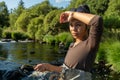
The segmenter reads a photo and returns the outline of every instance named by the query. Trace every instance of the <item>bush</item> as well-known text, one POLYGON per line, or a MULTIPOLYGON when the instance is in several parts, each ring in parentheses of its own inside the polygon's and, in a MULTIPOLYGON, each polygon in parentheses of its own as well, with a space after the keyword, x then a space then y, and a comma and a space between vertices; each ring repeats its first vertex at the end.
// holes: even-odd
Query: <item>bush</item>
POLYGON ((3 31, 2 36, 2 38, 10 39, 11 37, 11 32, 9 31, 3 31))
POLYGON ((50 44, 53 43, 55 43, 55 40, 53 35, 48 34, 44 36, 43 41, 50 44))
POLYGON ((55 36, 55 41, 56 43, 60 43, 60 42, 64 43, 66 48, 68 48, 68 47, 73 40, 73 39, 70 33, 68 32, 61 32, 63 33, 59 33, 59 34, 55 36))
POLYGON ((55 42, 56 44, 60 43, 58 35, 55 35, 55 42))
POLYGON ((25 33, 17 31, 15 32, 13 32, 12 35, 12 39, 14 39, 16 41, 20 40, 24 40, 28 38, 28 37, 25 33))
POLYGON ((98 50, 97 55, 96 61, 98 62, 102 60, 107 61, 106 58, 107 53, 106 49, 107 51, 107 46, 109 46, 107 42, 101 42, 98 50))
POLYGON ((65 43, 73 41, 73 39, 70 33, 68 32, 63 32, 58 34, 59 41, 65 43))
POLYGON ((2 36, 2 31, 3 31, 1 27, 0 29, 0 39, 2 36))

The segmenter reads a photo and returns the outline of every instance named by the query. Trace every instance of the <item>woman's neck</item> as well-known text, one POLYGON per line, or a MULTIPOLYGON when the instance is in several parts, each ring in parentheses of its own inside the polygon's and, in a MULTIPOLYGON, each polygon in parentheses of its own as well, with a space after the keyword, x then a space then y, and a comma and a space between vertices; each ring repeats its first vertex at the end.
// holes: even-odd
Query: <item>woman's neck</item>
POLYGON ((79 42, 83 41, 87 39, 85 35, 85 37, 80 38, 82 37, 78 38, 77 39, 76 37, 75 42, 79 42))
POLYGON ((79 44, 82 40, 78 39, 76 39, 73 45, 73 47, 74 47, 79 44))

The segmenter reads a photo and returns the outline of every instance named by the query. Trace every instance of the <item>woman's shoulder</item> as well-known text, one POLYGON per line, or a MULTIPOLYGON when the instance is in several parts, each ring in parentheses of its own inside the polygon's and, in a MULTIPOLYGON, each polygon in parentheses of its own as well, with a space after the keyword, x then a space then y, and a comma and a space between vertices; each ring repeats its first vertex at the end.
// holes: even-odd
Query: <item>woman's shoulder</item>
POLYGON ((72 48, 74 44, 74 42, 70 43, 69 49, 70 48, 72 48))

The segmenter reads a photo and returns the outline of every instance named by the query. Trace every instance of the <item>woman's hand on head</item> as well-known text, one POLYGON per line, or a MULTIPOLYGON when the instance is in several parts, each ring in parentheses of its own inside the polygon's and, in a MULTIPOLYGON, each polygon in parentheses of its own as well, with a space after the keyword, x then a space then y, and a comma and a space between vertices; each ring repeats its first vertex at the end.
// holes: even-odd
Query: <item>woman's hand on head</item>
POLYGON ((60 19, 60 23, 65 23, 70 21, 73 15, 73 12, 71 11, 67 11, 62 13, 61 12, 60 19))
POLYGON ((34 70, 42 72, 47 71, 49 71, 49 65, 51 64, 43 63, 41 64, 37 64, 34 68, 34 70))

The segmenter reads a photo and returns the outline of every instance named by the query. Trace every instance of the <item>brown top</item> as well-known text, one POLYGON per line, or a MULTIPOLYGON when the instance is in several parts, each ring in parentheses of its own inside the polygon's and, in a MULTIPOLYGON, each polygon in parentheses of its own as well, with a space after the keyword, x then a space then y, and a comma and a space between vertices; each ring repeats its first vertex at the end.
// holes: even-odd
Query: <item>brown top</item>
POLYGON ((103 29, 103 21, 101 17, 100 16, 96 16, 90 21, 89 26, 90 24, 90 29, 89 36, 86 40, 79 43, 79 44, 74 47, 70 47, 65 58, 64 64, 70 68, 77 69, 81 69, 86 71, 90 71, 90 70, 92 67, 92 65, 94 62, 98 48, 100 41, 103 29))

